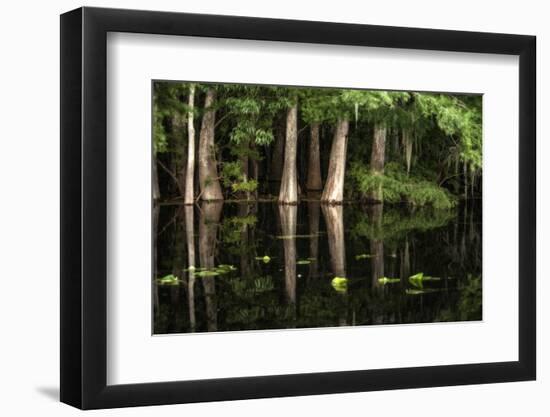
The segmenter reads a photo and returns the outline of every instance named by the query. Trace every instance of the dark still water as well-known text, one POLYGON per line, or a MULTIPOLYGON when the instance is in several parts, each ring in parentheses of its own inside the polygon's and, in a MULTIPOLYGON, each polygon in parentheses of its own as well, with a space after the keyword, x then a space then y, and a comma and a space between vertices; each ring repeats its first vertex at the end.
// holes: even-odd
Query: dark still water
POLYGON ((202 203, 195 206, 161 205, 154 209, 156 271, 153 278, 154 334, 322 327, 481 320, 482 256, 481 202, 469 201, 453 211, 416 210, 378 205, 346 204, 342 206, 327 206, 315 201, 305 201, 297 206, 280 206, 271 202, 235 203, 202 203))

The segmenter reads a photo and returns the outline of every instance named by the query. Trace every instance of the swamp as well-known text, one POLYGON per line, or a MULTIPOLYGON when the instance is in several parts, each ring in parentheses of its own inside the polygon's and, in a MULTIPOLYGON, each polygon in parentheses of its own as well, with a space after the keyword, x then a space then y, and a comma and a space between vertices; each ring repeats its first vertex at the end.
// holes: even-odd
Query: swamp
POLYGON ((157 334, 471 321, 482 320, 482 96, 478 95, 364 90, 354 89, 153 81, 152 245, 153 259, 152 289, 153 334, 157 334))

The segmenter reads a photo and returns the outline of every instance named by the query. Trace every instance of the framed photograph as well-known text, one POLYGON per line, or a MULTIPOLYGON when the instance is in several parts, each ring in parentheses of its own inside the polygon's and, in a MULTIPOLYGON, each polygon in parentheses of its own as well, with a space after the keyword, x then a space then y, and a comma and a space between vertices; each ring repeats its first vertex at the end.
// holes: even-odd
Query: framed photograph
POLYGON ((535 380, 536 344, 535 37, 530 36, 242 17, 109 9, 84 7, 61 15, 61 402, 86 409, 535 380))

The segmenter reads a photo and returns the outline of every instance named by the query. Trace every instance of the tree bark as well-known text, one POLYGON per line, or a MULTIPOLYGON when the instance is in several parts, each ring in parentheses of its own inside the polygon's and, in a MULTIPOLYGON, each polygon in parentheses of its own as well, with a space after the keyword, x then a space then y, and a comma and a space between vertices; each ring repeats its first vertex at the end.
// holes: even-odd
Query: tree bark
MULTIPOLYGON (((372 279, 372 283, 373 287, 378 287, 379 283, 378 280, 384 276, 384 245, 382 240, 376 239, 370 239, 370 252, 373 257, 371 265, 372 279)), ((377 230, 381 230, 383 223, 383 205, 371 205, 368 209, 370 220, 377 230)))
POLYGON ((196 326, 195 301, 194 293, 195 275, 191 267, 196 267, 195 245, 194 240, 194 207, 188 205, 183 208, 185 217, 185 224, 186 242, 188 258, 188 303, 189 315, 190 331, 194 333, 196 326))
POLYGON ((319 275, 319 259, 318 261, 319 253, 319 232, 320 210, 320 203, 317 201, 308 201, 307 205, 308 209, 308 221, 310 238, 309 239, 309 257, 311 258, 311 262, 309 266, 309 274, 310 278, 317 278, 319 275))
POLYGON ((160 189, 158 177, 157 160, 157 156, 155 155, 153 156, 152 173, 152 188, 153 200, 157 202, 160 198, 160 189))
POLYGON ((284 259, 285 288, 287 300, 291 303, 295 303, 296 299, 296 241, 297 209, 297 205, 279 205, 279 216, 281 224, 281 228, 282 234, 287 237, 283 239, 284 259))
MULTIPOLYGON (((370 168, 373 175, 381 175, 384 173, 385 157, 385 152, 386 136, 387 130, 385 126, 381 124, 376 124, 374 128, 374 135, 371 154, 370 168)), ((383 196, 382 187, 381 185, 376 189, 371 191, 369 195, 369 199, 374 202, 383 202, 383 196)))
POLYGON ((283 162, 284 158, 285 136, 285 127, 284 119, 285 118, 281 117, 277 124, 275 131, 275 138, 271 162, 270 171, 270 180, 275 181, 281 181, 283 162))
MULTIPOLYGON (((199 249, 200 267, 210 269, 215 266, 216 243, 217 232, 223 204, 220 200, 215 202, 203 202, 201 205, 201 215, 199 229, 199 249)), ((217 308, 215 282, 214 277, 205 277, 200 278, 203 284, 204 290, 208 331, 217 331, 217 308)))
POLYGON ((178 150, 175 152, 170 152, 170 156, 169 160, 165 166, 166 167, 165 171, 170 174, 170 175, 176 184, 180 196, 184 198, 185 192, 185 174, 186 166, 184 152, 179 151, 184 149, 183 145, 186 127, 185 128, 186 122, 184 116, 179 112, 173 112, 171 119, 171 130, 170 145, 178 150))
POLYGON ((205 101, 205 112, 203 116, 201 127, 199 143, 199 180, 201 196, 202 200, 212 201, 223 200, 223 196, 219 180, 217 169, 217 163, 215 155, 215 146, 214 142, 215 128, 215 111, 213 108, 216 98, 216 91, 212 88, 207 91, 205 101))
POLYGON ((342 119, 337 122, 332 143, 329 164, 328 173, 324 189, 320 200, 325 203, 342 204, 344 196, 344 184, 346 164, 347 139, 349 127, 349 121, 346 119, 342 119))
POLYGON ((258 183, 259 177, 259 165, 256 152, 257 148, 256 144, 253 141, 250 146, 254 156, 250 161, 251 171, 251 176, 253 180, 255 180, 258 185, 255 191, 254 192, 254 198, 257 199, 258 195, 259 181, 258 183))
POLYGON ((322 209, 325 220, 327 231, 327 237, 329 249, 331 267, 333 274, 337 277, 346 277, 346 263, 345 248, 344 233, 343 210, 343 205, 322 205, 322 209))
POLYGON ((311 135, 309 144, 308 161, 307 169, 308 169, 307 181, 306 186, 307 190, 314 191, 322 189, 322 183, 320 161, 320 151, 319 146, 320 127, 318 122, 311 125, 311 135))
MULTIPOLYGON (((157 243, 158 241, 158 226, 160 211, 160 206, 154 201, 153 208, 153 226, 152 230, 153 242, 153 267, 154 271, 153 278, 153 284, 155 283, 158 276, 158 253, 159 251, 157 243)), ((159 302, 158 285, 157 285, 153 285, 154 294, 154 312, 157 316, 160 312, 159 307, 159 302)))
POLYGON ((190 83, 190 89, 188 99, 187 129, 188 133, 188 141, 187 164, 185 175, 185 191, 184 204, 189 205, 194 204, 194 182, 195 160, 195 141, 194 116, 194 107, 195 85, 190 83))
POLYGON ((286 134, 284 154, 284 164, 280 190, 278 200, 279 204, 297 204, 298 200, 297 168, 296 164, 297 144, 297 102, 287 111, 286 128, 286 134))

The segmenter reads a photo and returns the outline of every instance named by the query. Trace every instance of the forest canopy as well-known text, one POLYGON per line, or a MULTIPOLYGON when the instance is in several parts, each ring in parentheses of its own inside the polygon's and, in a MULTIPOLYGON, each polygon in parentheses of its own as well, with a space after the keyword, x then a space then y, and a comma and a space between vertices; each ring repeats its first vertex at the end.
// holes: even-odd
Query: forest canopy
POLYGON ((183 199, 185 204, 193 204, 197 200, 242 200, 261 199, 276 200, 282 204, 297 204, 300 198, 313 196, 325 203, 340 204, 352 199, 375 203, 404 203, 414 206, 429 206, 443 209, 453 207, 459 199, 473 198, 481 194, 482 156, 482 96, 476 95, 363 90, 351 89, 286 87, 257 85, 168 82, 153 83, 153 136, 155 160, 153 166, 153 196, 155 200, 183 199))

